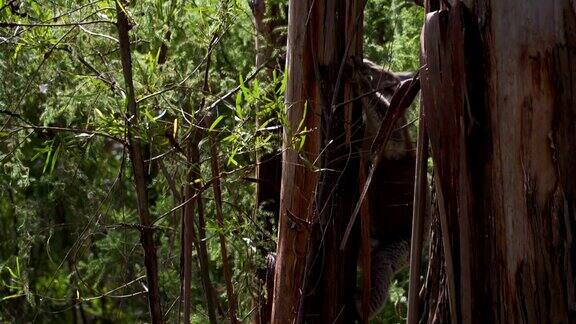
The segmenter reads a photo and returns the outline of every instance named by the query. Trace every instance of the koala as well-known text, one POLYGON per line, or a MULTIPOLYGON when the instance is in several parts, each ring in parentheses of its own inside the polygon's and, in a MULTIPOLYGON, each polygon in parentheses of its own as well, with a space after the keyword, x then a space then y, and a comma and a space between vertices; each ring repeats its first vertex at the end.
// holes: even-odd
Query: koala
MULTIPOLYGON (((389 284, 396 273, 408 265, 409 259, 412 213, 415 167, 415 149, 407 129, 405 118, 400 118, 395 131, 391 135, 386 148, 384 158, 375 171, 371 186, 367 195, 371 226, 371 288, 369 308, 371 318, 382 310, 388 297, 389 284)), ((412 77, 413 73, 392 73, 370 61, 353 59, 355 87, 358 96, 370 94, 362 97, 363 117, 365 131, 361 150, 365 163, 364 168, 368 170, 370 162, 369 152, 374 138, 389 106, 392 95, 401 82, 412 77)), ((357 299, 356 303, 358 314, 361 314, 361 302, 357 299)))
MULTIPOLYGON (((371 280, 369 310, 371 318, 382 310, 387 299, 390 282, 396 273, 408 265, 409 259, 415 167, 416 159, 414 147, 406 126, 406 119, 401 117, 395 130, 391 135, 386 147, 385 154, 374 174, 372 182, 367 194, 371 227, 371 267, 370 272, 371 280)), ((364 136, 360 150, 367 170, 370 166, 370 150, 374 138, 390 104, 389 101, 401 82, 412 77, 413 73, 392 73, 367 60, 358 60, 352 57, 353 85, 357 96, 362 102, 363 110, 364 136)), ((267 285, 270 297, 272 293, 275 263, 275 255, 268 255, 267 260, 267 285)), ((356 304, 359 319, 362 313, 361 301, 357 297, 356 304)))

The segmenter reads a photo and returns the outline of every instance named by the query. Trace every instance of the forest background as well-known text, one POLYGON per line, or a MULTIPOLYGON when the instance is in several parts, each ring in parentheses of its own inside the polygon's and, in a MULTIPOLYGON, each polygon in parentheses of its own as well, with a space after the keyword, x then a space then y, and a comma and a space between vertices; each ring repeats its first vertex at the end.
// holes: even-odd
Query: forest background
MULTIPOLYGON (((164 321, 173 322, 180 316, 182 208, 186 195, 185 184, 192 183, 204 215, 194 224, 196 236, 191 282, 191 322, 209 322, 205 290, 206 281, 213 287, 217 318, 224 321, 230 310, 225 266, 229 268, 238 319, 247 322, 254 311, 254 300, 261 294, 263 282, 258 274, 265 266, 265 252, 275 251, 276 230, 267 213, 256 206, 254 181, 257 156, 267 153, 280 154, 281 140, 273 125, 285 125, 284 93, 286 77, 281 67, 285 58, 285 44, 273 46, 264 66, 256 66, 257 30, 250 2, 242 0, 133 1, 126 5, 113 1, 25 0, 0 0, 0 321, 21 322, 141 322, 149 320, 145 259, 140 234, 149 230, 140 220, 137 205, 143 203, 134 187, 139 174, 127 144, 141 142, 149 212, 149 227, 153 227, 157 258, 159 297, 164 321), (125 16, 129 28, 132 84, 126 82, 126 63, 123 59, 122 35, 117 24, 118 15, 125 16), (192 138, 198 150, 194 161, 184 144, 192 138), (128 118, 131 101, 138 105, 139 118, 135 121, 128 118), (227 264, 222 261, 222 237, 227 248, 227 264)), ((423 10, 409 0, 371 0, 365 6, 364 56, 392 71, 417 71, 423 10)), ((399 323, 406 319, 407 272, 402 274, 393 282, 388 306, 374 322, 399 323)), ((286 40, 287 1, 269 0, 266 20, 275 21, 273 34, 286 40)), ((418 111, 411 111, 408 120, 414 120, 418 111)))

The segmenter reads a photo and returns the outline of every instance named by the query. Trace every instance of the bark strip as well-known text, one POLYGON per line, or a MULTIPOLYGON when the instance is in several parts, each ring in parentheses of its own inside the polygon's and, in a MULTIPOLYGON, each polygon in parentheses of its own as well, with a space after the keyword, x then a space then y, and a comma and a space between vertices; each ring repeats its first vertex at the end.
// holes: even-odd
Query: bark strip
POLYGON ((417 324, 419 321, 419 313, 420 272, 422 256, 424 229, 428 203, 426 198, 428 189, 427 180, 427 172, 428 150, 429 142, 423 115, 424 110, 421 109, 420 114, 417 146, 416 165, 415 169, 416 171, 414 191, 414 196, 411 243, 410 260, 409 288, 408 295, 408 311, 407 324, 417 324))

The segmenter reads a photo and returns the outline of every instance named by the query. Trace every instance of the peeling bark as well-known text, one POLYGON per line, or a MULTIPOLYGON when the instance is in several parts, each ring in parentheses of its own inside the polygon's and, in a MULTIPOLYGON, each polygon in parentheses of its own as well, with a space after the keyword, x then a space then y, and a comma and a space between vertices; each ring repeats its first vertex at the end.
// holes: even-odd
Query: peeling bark
POLYGON ((424 108, 438 180, 440 205, 444 205, 444 213, 440 213, 448 278, 451 322, 478 323, 569 323, 576 320, 574 272, 576 246, 571 237, 576 224, 576 126, 576 68, 572 62, 576 59, 576 16, 574 4, 568 0, 555 0, 538 2, 466 0, 450 2, 449 9, 428 14, 423 33, 423 45, 426 68, 422 79, 424 108))
POLYGON ((286 89, 286 110, 289 127, 283 130, 282 180, 276 265, 275 270, 272 323, 295 323, 300 301, 309 236, 309 223, 314 219, 313 204, 317 175, 312 169, 306 166, 305 162, 316 160, 320 150, 320 135, 317 127, 320 123, 320 112, 319 107, 306 100, 314 91, 312 60, 306 35, 307 25, 301 21, 310 8, 310 1, 290 1, 289 10, 287 70, 290 77, 286 89), (307 135, 304 146, 298 152, 293 145, 294 136, 301 121, 308 130, 314 130, 307 135), (307 104, 306 115, 304 108, 307 104))
POLYGON ((358 158, 350 143, 362 134, 355 127, 359 126, 360 111, 358 105, 350 104, 335 109, 335 104, 351 99, 351 88, 342 72, 345 60, 351 55, 361 55, 362 25, 362 6, 360 1, 290 1, 287 63, 289 76, 286 94, 286 105, 289 127, 284 129, 283 162, 279 230, 272 322, 279 323, 305 322, 348 323, 354 311, 352 294, 356 269, 357 246, 350 245, 343 251, 339 249, 340 240, 356 201, 358 158), (306 135, 302 149, 297 149, 304 131, 306 135), (319 172, 319 167, 336 170, 319 172), (325 148, 320 156, 320 148, 325 148), (301 122, 304 128, 298 129, 301 122))

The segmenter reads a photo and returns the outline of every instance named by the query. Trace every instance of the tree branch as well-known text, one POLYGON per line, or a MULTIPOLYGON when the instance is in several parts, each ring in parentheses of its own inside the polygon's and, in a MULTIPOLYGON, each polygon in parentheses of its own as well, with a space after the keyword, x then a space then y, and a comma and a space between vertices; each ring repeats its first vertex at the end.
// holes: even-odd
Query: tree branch
POLYGON ((116 23, 112 21, 106 20, 95 20, 93 21, 80 22, 60 23, 55 24, 41 23, 28 23, 6 22, 0 22, 0 27, 9 27, 7 28, 16 27, 66 27, 79 26, 96 24, 100 24, 102 23, 116 25, 116 23))
MULTIPOLYGON (((126 91, 127 114, 131 115, 130 121, 127 120, 127 130, 129 145, 130 158, 133 168, 139 216, 141 225, 145 227, 152 227, 153 223, 150 215, 148 203, 147 180, 147 172, 145 166, 141 140, 133 134, 132 126, 138 126, 139 117, 133 81, 131 53, 129 32, 130 26, 126 12, 120 3, 120 1, 116 1, 117 23, 121 59, 126 91)), ((151 320, 153 324, 160 324, 163 320, 163 313, 161 309, 161 305, 159 289, 158 266, 156 247, 153 231, 141 231, 140 234, 142 246, 144 250, 144 261, 146 270, 148 285, 148 297, 151 320)))

